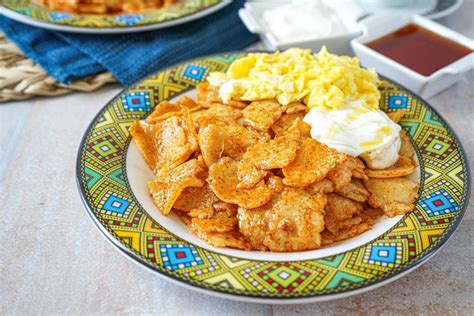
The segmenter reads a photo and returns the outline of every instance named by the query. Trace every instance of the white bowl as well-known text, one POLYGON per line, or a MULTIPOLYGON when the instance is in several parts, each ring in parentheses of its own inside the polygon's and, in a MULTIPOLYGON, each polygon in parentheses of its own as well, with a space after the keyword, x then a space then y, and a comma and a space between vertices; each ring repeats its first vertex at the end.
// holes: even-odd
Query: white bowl
POLYGON ((366 13, 357 6, 346 2, 343 6, 339 6, 333 1, 322 1, 325 5, 330 7, 339 18, 348 32, 340 35, 315 38, 303 41, 281 42, 269 31, 262 18, 263 11, 274 8, 278 5, 286 4, 291 1, 278 0, 266 1, 250 1, 246 2, 244 8, 239 10, 239 16, 249 31, 259 35, 266 49, 271 50, 283 50, 294 47, 311 49, 317 53, 324 44, 331 53, 342 54, 346 54, 350 53, 350 41, 361 34, 362 30, 356 20, 366 13))
POLYGON ((442 25, 417 15, 412 16, 390 13, 387 12, 374 15, 367 18, 360 22, 363 29, 363 34, 351 41, 351 45, 354 52, 359 58, 362 65, 366 67, 374 67, 378 73, 391 79, 401 84, 417 94, 424 98, 429 98, 459 81, 464 73, 474 68, 474 53, 471 53, 460 59, 438 70, 429 76, 425 76, 379 53, 365 45, 367 43, 391 33, 411 23, 416 24, 439 35, 462 45, 472 50, 474 49, 474 44, 473 40, 458 33, 442 25))

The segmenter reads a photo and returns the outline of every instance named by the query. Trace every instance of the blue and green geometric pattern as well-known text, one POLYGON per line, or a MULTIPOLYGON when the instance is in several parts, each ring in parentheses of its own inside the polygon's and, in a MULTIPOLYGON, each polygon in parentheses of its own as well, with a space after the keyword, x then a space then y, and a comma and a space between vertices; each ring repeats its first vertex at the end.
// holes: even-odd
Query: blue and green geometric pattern
POLYGON ((115 19, 121 24, 123 24, 129 26, 134 26, 138 24, 138 22, 142 20, 143 19, 143 15, 141 14, 123 14, 122 15, 118 15, 115 19))
POLYGON ((118 214, 123 214, 131 203, 126 200, 125 200, 113 195, 111 195, 106 201, 102 208, 106 210, 106 211, 120 213, 118 214))
POLYGON ((391 109, 406 109, 408 104, 408 100, 409 100, 407 96, 399 95, 391 95, 390 97, 389 95, 389 100, 388 107, 391 109))
POLYGON ((126 112, 134 112, 138 111, 143 112, 150 110, 150 96, 149 92, 130 92, 132 93, 127 93, 121 97, 123 107, 126 112))
POLYGON ((433 193, 425 196, 420 199, 420 204, 427 214, 431 217, 448 214, 449 213, 456 212, 458 205, 455 201, 446 190, 442 189, 433 193))
POLYGON ((197 266, 203 264, 203 262, 199 255, 197 251, 193 246, 180 244, 165 244, 160 246, 161 255, 164 265, 167 269, 174 270, 181 269, 187 267, 192 267, 197 266))
POLYGON ((185 77, 194 80, 199 81, 203 79, 204 75, 206 72, 206 68, 201 67, 197 65, 190 65, 185 69, 184 76, 185 77))

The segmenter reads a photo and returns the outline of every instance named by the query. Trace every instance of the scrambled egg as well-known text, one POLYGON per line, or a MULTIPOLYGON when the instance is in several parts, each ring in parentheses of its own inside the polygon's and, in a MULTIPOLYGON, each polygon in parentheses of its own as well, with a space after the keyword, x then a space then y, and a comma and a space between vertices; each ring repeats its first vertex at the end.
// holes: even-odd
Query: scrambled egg
POLYGON ((283 52, 267 53, 252 53, 245 57, 234 61, 226 73, 212 72, 207 79, 211 85, 220 87, 218 92, 225 103, 231 99, 249 101, 272 98, 276 98, 283 105, 296 101, 304 102, 309 108, 322 107, 337 109, 349 102, 361 99, 370 109, 378 109, 380 94, 378 90, 379 78, 373 69, 364 69, 360 67, 358 59, 330 54, 324 46, 319 53, 313 55, 310 50, 294 48, 283 52))

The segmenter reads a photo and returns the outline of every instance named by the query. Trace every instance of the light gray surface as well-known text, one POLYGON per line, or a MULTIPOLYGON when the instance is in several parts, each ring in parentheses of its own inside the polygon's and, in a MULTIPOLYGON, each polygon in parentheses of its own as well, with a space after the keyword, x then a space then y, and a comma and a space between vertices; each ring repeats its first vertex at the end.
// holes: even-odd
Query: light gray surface
MULTIPOLYGON (((78 144, 88 124, 103 105, 121 90, 118 86, 110 86, 92 94, 79 93, 63 97, 4 104, 0 104, 0 205, 2 224, 0 231, 0 314, 113 314, 118 313, 129 314, 150 313, 164 315, 190 315, 343 314, 404 314, 408 313, 441 314, 471 314, 474 309, 474 212, 472 199, 465 218, 458 231, 442 250, 426 264, 407 276, 379 289, 346 299, 323 303, 288 306, 261 305, 235 302, 199 294, 164 281, 128 260, 111 246, 88 219, 78 195, 75 182, 75 163, 78 144)), ((466 149, 472 166, 474 159, 473 113, 474 99, 474 72, 470 72, 460 83, 430 100, 457 132, 466 149)), ((441 22, 470 37, 474 37, 474 1, 467 0, 461 10, 441 22)))

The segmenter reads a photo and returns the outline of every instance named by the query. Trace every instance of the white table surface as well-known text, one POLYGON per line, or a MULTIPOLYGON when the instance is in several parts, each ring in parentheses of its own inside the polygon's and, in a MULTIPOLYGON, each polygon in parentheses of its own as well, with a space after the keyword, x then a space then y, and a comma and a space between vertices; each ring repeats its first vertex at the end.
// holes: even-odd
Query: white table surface
MULTIPOLYGON (((472 198, 465 217, 457 232, 447 244, 433 259, 407 276, 379 289, 349 298, 316 304, 277 306, 242 303, 216 298, 191 291, 162 280, 128 260, 108 243, 89 220, 78 194, 75 181, 75 163, 79 142, 88 124, 105 103, 122 89, 116 84, 90 94, 77 93, 57 98, 38 98, 33 100, 0 104, 0 314, 116 314, 202 315, 339 314, 404 314, 408 313, 441 314, 451 313, 468 315, 474 311, 474 215, 472 198)), ((469 72, 458 85, 428 100, 456 130, 467 151, 472 166, 474 159, 473 113, 474 101, 474 72, 469 72)), ((461 10, 440 22, 474 39, 474 0, 466 0, 461 10)))

